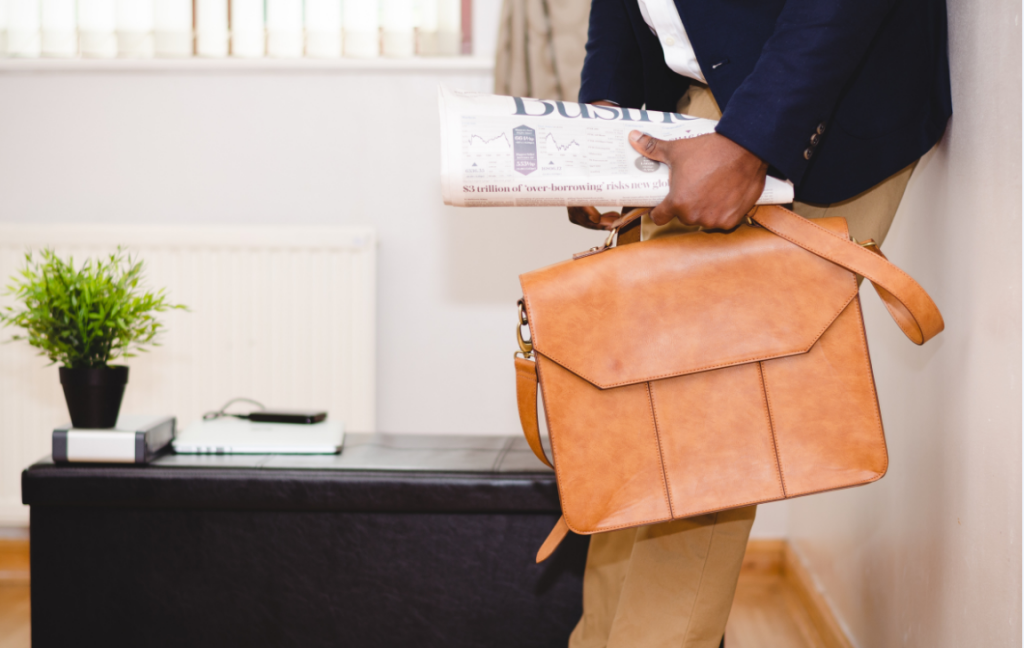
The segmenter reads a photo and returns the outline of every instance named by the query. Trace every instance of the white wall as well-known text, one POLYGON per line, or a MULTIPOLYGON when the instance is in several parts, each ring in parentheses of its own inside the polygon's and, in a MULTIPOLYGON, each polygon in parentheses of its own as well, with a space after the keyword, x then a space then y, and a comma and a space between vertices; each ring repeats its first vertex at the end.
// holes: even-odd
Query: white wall
MULTIPOLYGON (((381 431, 408 432, 519 434, 512 365, 519 273, 564 259, 595 244, 602 235, 571 226, 561 209, 457 209, 443 206, 440 196, 436 84, 488 92, 492 86, 491 72, 290 72, 246 73, 0 73, 0 222, 70 223, 338 224, 374 226, 379 232, 377 419, 381 431)), ((785 525, 785 509, 775 505, 762 508, 757 535, 781 536, 785 525)))
MULTIPOLYGON (((456 210, 440 204, 435 84, 489 91, 490 72, 340 73, 0 74, 0 221, 70 223, 360 224, 374 226, 380 234, 378 369, 378 421, 381 430, 415 432, 518 433, 511 365, 518 274, 591 246, 599 235, 569 226, 561 209, 456 210), (366 127, 347 126, 357 116, 366 127)), ((1006 0, 984 3, 950 0, 955 116, 941 148, 920 164, 886 245, 887 253, 931 291, 946 317, 947 331, 923 349, 908 343, 868 289, 864 302, 892 461, 888 477, 873 486, 761 507, 754 536, 791 535, 861 648, 1020 645, 1021 221, 1020 4, 1006 0)))
POLYGON ((891 458, 888 477, 871 486, 793 501, 789 533, 860 648, 1021 646, 1021 61, 1020 2, 949 0, 954 115, 941 146, 918 166, 885 245, 887 255, 922 283, 943 311, 947 330, 922 349, 907 341, 869 290, 864 291, 865 314, 891 458))
POLYGON ((440 196, 436 84, 487 91, 492 83, 490 73, 289 73, 274 74, 0 74, 0 220, 11 222, 101 223, 333 224, 374 226, 380 235, 378 422, 387 431, 508 433, 516 431, 512 373, 518 273, 560 259, 591 244, 599 235, 569 227, 563 214, 550 210, 459 210, 443 206, 440 196))

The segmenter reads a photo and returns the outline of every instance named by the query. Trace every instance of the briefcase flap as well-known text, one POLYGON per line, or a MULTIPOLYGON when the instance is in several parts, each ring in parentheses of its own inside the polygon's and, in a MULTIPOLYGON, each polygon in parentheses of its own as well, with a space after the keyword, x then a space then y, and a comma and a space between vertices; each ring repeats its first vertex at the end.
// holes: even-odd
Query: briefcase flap
MULTIPOLYGON (((758 226, 742 225, 731 233, 697 232, 667 236, 610 250, 527 273, 520 276, 534 350, 602 389, 807 352, 858 292, 855 274, 758 226)), ((845 219, 828 218, 814 221, 837 235, 848 237, 845 219)))

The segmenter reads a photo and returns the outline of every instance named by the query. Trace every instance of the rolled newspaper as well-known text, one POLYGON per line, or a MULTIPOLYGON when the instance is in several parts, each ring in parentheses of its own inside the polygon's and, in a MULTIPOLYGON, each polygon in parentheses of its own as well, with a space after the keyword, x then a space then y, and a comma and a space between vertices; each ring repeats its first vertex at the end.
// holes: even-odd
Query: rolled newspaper
MULTIPOLYGON (((669 170, 665 165, 637 154, 628 142, 628 133, 636 129, 663 140, 691 138, 713 133, 717 122, 674 113, 455 91, 439 85, 439 108, 441 124, 441 178, 444 203, 456 206, 654 206, 661 202, 669 190, 669 170)), ((793 184, 770 176, 757 204, 785 204, 793 201, 793 184)))

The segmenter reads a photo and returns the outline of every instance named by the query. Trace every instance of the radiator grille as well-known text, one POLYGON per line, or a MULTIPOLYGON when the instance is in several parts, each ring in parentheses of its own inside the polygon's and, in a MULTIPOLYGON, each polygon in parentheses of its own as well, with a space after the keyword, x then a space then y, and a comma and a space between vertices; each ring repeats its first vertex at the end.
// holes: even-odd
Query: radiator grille
MULTIPOLYGON (((0 225, 0 279, 4 283, 22 265, 24 252, 48 246, 79 260, 108 253, 121 244, 144 259, 148 287, 166 287, 170 301, 187 304, 191 312, 172 311, 162 316, 166 326, 159 348, 123 363, 131 367, 122 413, 176 414, 180 427, 235 396, 247 396, 276 407, 326 407, 332 420, 343 420, 350 431, 373 431, 375 424, 375 235, 366 228, 274 228, 95 226, 36 226, 0 225)), ((0 344, 0 524, 27 524, 27 509, 20 504, 20 471, 49 452, 52 428, 68 420, 56 367, 23 342, 0 344)), ((0 329, 1 339, 9 339, 14 330, 0 329)), ((3 295, 0 306, 13 304, 12 297, 3 295)))

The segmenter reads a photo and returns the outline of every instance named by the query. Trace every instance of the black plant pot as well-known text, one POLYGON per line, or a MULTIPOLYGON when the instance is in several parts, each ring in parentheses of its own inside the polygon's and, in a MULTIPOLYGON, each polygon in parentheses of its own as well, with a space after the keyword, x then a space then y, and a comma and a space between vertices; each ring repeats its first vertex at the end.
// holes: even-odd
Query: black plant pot
POLYGON ((60 378, 73 427, 78 428, 113 428, 116 423, 128 377, 128 366, 111 366, 102 368, 86 368, 72 369, 64 367, 59 368, 60 378))

